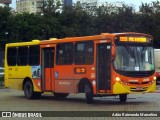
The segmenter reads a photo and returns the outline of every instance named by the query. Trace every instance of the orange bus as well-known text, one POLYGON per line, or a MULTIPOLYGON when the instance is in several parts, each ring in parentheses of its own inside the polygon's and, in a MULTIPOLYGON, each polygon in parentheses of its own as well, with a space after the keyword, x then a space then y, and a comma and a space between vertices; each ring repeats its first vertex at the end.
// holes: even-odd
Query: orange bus
POLYGON ((33 65, 29 65, 30 55, 30 48, 34 42, 29 43, 31 44, 20 43, 14 44, 16 43, 6 44, 5 63, 5 83, 6 87, 9 87, 24 90, 24 93, 27 98, 31 99, 40 97, 41 93, 48 92, 54 93, 54 97, 63 98, 67 97, 71 93, 85 93, 87 103, 93 103, 93 97, 100 96, 112 96, 119 95, 120 101, 125 103, 127 99, 127 94, 136 94, 141 93, 154 92, 156 88, 156 81, 154 63, 154 56, 153 41, 152 36, 142 33, 128 32, 126 33, 103 33, 99 35, 91 36, 77 37, 73 37, 61 39, 53 39, 36 42, 36 47, 39 47, 39 57, 35 57, 34 60, 39 62, 39 64, 33 65), (18 65, 19 54, 18 50, 22 47, 26 47, 25 55, 25 65, 18 65), (10 55, 9 50, 15 48, 17 50, 14 52, 15 62, 14 66, 9 63, 10 55))

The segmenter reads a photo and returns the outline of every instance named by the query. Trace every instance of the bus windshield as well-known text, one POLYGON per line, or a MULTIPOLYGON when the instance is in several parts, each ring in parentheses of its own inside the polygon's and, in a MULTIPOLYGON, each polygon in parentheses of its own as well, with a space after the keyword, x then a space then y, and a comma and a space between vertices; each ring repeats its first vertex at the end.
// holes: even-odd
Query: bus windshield
POLYGON ((132 46, 120 45, 122 46, 117 46, 116 49, 116 55, 114 61, 114 67, 116 70, 125 71, 153 71, 154 69, 154 61, 153 57, 154 59, 153 52, 153 47, 147 46, 132 46))

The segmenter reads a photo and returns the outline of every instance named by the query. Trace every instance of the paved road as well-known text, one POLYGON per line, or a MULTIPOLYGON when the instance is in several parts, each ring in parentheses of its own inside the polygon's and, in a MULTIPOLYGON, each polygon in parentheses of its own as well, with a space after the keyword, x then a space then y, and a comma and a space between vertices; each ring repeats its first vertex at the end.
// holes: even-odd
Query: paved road
MULTIPOLYGON (((94 104, 86 104, 85 98, 83 94, 79 94, 75 95, 72 94, 67 97, 67 99, 63 100, 56 100, 52 94, 47 94, 43 95, 40 99, 36 100, 29 100, 25 98, 23 92, 21 91, 9 89, 2 89, 1 87, 0 92, 0 111, 160 111, 160 93, 158 90, 157 93, 152 93, 133 95, 128 95, 128 98, 126 103, 120 103, 119 100, 118 96, 95 98, 95 100, 94 104)), ((106 118, 103 117, 99 118, 95 117, 91 119, 98 119, 102 120, 106 118)), ((56 119, 68 119, 70 120, 70 118, 59 118, 59 117, 56 119)), ((160 118, 154 117, 150 118, 152 119, 156 119, 158 120, 160 118)), ((74 120, 80 120, 80 118, 71 118, 74 120)), ((144 118, 149 120, 149 116, 144 118)), ((116 119, 121 119, 118 117, 116 117, 116 119)), ((85 117, 82 118, 85 119, 85 117)))

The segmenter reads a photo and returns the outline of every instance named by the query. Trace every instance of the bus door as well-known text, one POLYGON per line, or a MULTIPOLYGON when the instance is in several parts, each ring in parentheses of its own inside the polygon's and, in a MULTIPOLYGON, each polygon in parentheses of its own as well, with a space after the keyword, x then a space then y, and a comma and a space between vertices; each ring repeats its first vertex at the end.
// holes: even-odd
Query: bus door
POLYGON ((42 51, 42 90, 45 91, 50 91, 54 90, 54 58, 55 48, 53 47, 49 48, 43 48, 42 51))
POLYGON ((96 81, 97 79, 96 83, 97 81, 97 92, 99 93, 108 92, 106 91, 111 89, 111 44, 107 43, 102 43, 104 44, 97 44, 97 76, 96 81))

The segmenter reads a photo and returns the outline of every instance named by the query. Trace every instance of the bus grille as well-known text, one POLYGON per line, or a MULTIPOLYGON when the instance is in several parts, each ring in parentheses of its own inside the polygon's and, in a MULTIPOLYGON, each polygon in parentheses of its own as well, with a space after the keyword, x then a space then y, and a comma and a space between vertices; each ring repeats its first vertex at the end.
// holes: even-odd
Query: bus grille
POLYGON ((129 82, 129 84, 141 84, 138 82, 129 82))
POLYGON ((143 82, 140 84, 148 84, 150 82, 148 81, 147 82, 143 82))
POLYGON ((134 88, 132 87, 131 86, 130 91, 135 92, 142 92, 147 91, 148 87, 141 87, 143 88, 139 87, 135 88, 134 86, 134 88))
POLYGON ((143 84, 148 84, 150 82, 148 81, 146 82, 140 82, 142 83, 138 82, 129 82, 129 84, 138 84, 136 85, 143 84))

